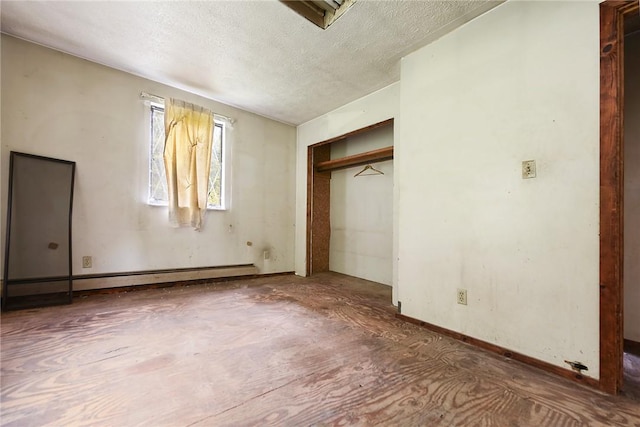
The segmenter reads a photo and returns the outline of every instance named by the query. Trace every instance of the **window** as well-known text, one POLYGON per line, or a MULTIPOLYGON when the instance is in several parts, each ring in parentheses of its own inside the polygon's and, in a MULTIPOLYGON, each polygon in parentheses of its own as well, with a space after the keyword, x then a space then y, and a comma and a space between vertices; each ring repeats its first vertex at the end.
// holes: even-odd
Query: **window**
MULTIPOLYGON (((167 186, 163 156, 165 138, 164 123, 164 108, 156 105, 151 105, 150 170, 148 204, 164 206, 168 204, 167 186)), ((223 158, 224 136, 224 124, 214 120, 212 148, 212 155, 210 169, 208 201, 207 209, 224 209, 224 166, 223 158)))

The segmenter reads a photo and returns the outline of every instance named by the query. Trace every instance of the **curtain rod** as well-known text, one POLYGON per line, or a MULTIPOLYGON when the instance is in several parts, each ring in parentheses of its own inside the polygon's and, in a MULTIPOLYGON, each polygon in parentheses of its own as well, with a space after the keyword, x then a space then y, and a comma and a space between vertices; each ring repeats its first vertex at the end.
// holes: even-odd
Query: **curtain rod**
MULTIPOLYGON (((145 92, 141 92, 140 94, 140 98, 143 99, 157 102, 163 104, 164 104, 165 100, 165 98, 152 94, 145 92)), ((220 114, 214 113, 214 117, 215 116, 228 121, 232 124, 234 124, 236 120, 233 118, 226 116, 220 114)))

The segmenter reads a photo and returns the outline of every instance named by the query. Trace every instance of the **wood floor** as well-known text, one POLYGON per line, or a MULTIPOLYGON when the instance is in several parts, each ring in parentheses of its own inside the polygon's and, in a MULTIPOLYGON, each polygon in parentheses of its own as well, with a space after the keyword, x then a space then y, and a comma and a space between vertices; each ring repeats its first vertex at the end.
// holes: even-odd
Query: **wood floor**
POLYGON ((624 364, 624 383, 623 392, 630 398, 640 402, 640 352, 634 352, 628 351, 624 353, 623 365, 624 364))
POLYGON ((376 426, 640 426, 640 400, 604 395, 568 381, 494 355, 396 319, 388 287, 336 274, 322 274, 308 279, 286 276, 76 298, 72 305, 3 313, 1 327, 1 425, 6 426, 264 426, 353 425, 376 426))

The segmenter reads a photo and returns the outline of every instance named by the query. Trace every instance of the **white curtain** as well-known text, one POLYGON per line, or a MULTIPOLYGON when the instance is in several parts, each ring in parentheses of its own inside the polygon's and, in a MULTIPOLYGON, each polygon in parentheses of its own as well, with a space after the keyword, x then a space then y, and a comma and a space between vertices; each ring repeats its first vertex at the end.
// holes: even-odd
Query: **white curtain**
POLYGON ((169 219, 173 226, 192 226, 198 231, 201 227, 207 204, 213 128, 213 113, 208 109, 178 100, 170 99, 165 102, 165 137, 164 160, 168 187, 169 219))

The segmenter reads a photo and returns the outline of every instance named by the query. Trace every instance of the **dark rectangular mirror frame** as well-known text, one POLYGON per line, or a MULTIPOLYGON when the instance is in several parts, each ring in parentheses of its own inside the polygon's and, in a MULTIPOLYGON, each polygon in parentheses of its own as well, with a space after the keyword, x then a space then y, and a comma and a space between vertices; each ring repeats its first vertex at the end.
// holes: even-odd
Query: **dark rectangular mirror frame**
POLYGON ((10 160, 5 250, 2 295, 2 310, 18 309, 72 303, 72 213, 75 171, 75 162, 11 151, 10 160))

